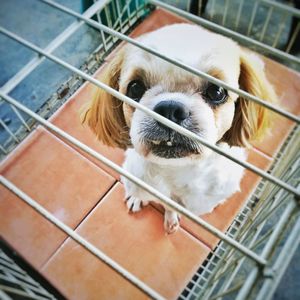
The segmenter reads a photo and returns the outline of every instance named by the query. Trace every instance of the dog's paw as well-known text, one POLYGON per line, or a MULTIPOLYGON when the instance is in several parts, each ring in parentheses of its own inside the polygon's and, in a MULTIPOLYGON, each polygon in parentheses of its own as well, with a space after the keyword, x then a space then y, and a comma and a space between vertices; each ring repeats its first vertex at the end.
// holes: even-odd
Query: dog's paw
POLYGON ((132 196, 131 196, 126 199, 126 203, 128 210, 128 212, 132 212, 134 213, 139 211, 145 206, 148 204, 148 201, 143 201, 136 197, 132 196))
POLYGON ((171 234, 176 232, 179 228, 180 224, 179 221, 179 217, 177 213, 172 211, 165 211, 164 220, 164 228, 167 234, 171 234))

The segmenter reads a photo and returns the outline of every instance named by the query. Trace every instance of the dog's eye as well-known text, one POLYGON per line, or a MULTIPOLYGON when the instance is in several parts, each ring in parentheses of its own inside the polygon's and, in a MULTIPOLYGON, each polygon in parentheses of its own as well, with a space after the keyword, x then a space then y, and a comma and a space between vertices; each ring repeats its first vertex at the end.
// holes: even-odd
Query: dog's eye
POLYGON ((206 100, 213 105, 218 105, 225 102, 228 96, 228 91, 223 88, 211 83, 209 83, 204 92, 203 95, 206 100))
POLYGON ((141 80, 133 80, 128 84, 127 91, 126 95, 132 99, 136 101, 139 101, 142 97, 144 94, 146 90, 146 88, 144 84, 141 80))

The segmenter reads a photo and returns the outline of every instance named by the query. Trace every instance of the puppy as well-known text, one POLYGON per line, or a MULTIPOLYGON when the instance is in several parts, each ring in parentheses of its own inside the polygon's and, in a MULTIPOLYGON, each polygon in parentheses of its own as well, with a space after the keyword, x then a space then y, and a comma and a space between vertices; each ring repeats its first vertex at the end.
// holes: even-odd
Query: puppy
MULTIPOLYGON (((126 149, 126 157, 123 168, 198 215, 210 212, 217 206, 238 190, 243 173, 243 168, 230 160, 214 152, 195 141, 182 135, 158 122, 143 112, 127 105, 99 88, 83 119, 103 143, 110 146, 126 149)), ((132 45, 126 45, 118 53, 108 67, 101 81, 159 114, 196 134, 211 143, 217 145, 240 160, 246 160, 245 148, 251 142, 261 137, 269 126, 269 113, 266 109, 227 90, 179 68, 132 45)), ((233 87, 242 89, 267 101, 273 101, 276 97, 272 87, 265 77, 263 64, 257 56, 248 53, 231 40, 222 36, 208 31, 198 26, 186 24, 174 24, 146 34, 138 38, 140 42, 162 53, 224 81, 233 87)), ((126 191, 127 205, 130 211, 136 212, 151 201, 155 201, 151 195, 125 178, 122 178, 126 191)), ((165 208, 164 229, 169 233, 175 232, 179 226, 179 219, 177 213, 165 208)))

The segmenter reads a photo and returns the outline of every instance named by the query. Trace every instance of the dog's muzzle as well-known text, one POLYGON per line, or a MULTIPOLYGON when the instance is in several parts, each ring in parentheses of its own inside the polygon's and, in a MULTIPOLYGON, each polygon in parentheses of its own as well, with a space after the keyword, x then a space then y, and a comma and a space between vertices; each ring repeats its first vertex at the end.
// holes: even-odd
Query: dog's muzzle
MULTIPOLYGON (((151 120, 150 122, 145 123, 141 132, 144 145, 156 156, 164 158, 180 158, 188 156, 192 154, 199 154, 201 148, 199 144, 191 139, 186 137, 155 120, 151 120)), ((161 101, 152 109, 157 113, 185 128, 199 135, 199 130, 193 121, 191 111, 183 104, 179 102, 171 100, 172 101, 161 101)))
POLYGON ((180 124, 190 116, 190 112, 188 108, 183 104, 179 102, 174 101, 170 100, 172 101, 163 101, 157 104, 154 108, 154 112, 155 112, 176 123, 180 125, 180 124))

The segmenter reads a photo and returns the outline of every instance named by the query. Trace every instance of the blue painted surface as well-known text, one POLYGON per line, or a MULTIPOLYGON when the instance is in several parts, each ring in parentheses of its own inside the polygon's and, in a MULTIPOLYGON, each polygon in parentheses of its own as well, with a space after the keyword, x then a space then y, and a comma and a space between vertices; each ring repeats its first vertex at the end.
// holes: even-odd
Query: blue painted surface
MULTIPOLYGON (((36 0, 2 0, 0 3, 0 25, 38 46, 44 48, 57 36, 72 23, 76 19, 72 17, 36 0)), ((10 95, 31 109, 37 111, 54 92, 60 87, 61 83, 67 80, 70 76, 71 72, 60 66, 48 60, 46 60, 41 64, 15 88, 11 91, 10 95)), ((92 51, 96 49, 100 42, 100 36, 99 32, 85 25, 84 25, 53 53, 53 54, 77 67, 81 66, 92 51)), ((1 86, 8 80, 36 55, 34 52, 1 34, 0 37, 0 84, 1 86)), ((7 120, 7 124, 14 133, 19 128, 20 122, 8 105, 5 104, 0 107, 0 116, 3 120, 7 120)), ((58 2, 73 9, 79 13, 81 6, 80 0, 61 0, 56 2, 58 2)), ((8 133, 2 128, 0 128, 0 143, 3 143, 8 137, 8 133)), ((26 115, 22 116, 27 119, 26 115)))

